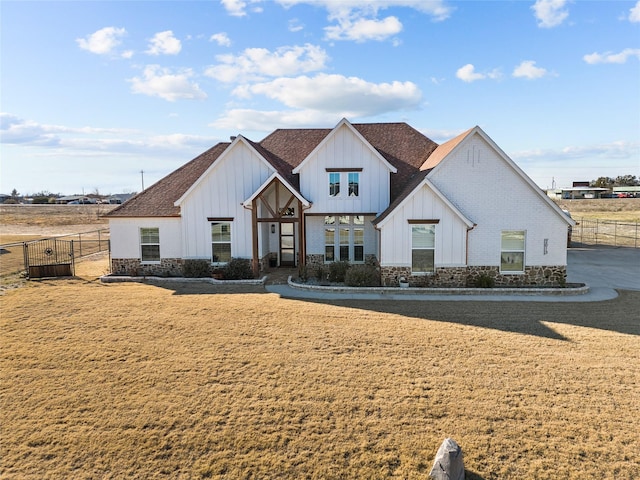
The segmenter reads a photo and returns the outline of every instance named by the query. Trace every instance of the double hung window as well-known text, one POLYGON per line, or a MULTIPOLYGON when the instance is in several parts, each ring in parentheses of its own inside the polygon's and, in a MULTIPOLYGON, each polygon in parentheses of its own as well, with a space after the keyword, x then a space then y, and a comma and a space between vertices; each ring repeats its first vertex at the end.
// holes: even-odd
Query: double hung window
POLYGON ((420 274, 431 273, 435 272, 435 224, 411 224, 412 272, 420 274))
POLYGON ((501 232, 501 259, 500 268, 501 272, 510 273, 524 273, 525 251, 525 231, 509 230, 501 232))
POLYGON ((159 228, 140 228, 141 261, 144 263, 153 263, 160 262, 160 249, 159 228))
POLYGON ((211 225, 212 259, 212 263, 228 263, 231 259, 231 222, 213 222, 211 225))

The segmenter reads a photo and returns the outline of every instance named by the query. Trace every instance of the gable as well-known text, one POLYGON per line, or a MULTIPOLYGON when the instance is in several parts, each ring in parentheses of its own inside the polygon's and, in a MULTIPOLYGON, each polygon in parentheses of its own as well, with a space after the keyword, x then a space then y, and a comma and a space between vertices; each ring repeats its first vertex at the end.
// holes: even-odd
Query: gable
MULTIPOLYGON (((572 224, 572 220, 567 217, 562 211, 508 156, 480 127, 476 126, 451 140, 439 146, 421 167, 432 181, 436 185, 450 198, 461 202, 469 188, 475 190, 476 203, 480 203, 480 196, 487 197, 484 201, 485 207, 491 204, 491 198, 498 199, 500 190, 510 189, 511 194, 518 196, 526 195, 535 198, 535 203, 555 214, 567 224, 572 224)), ((474 204, 470 198, 466 203, 474 204)))
POLYGON ((322 157, 328 168, 330 166, 342 168, 357 167, 362 167, 362 160, 368 157, 369 161, 376 159, 382 163, 389 171, 394 173, 398 170, 392 165, 344 118, 338 124, 302 161, 293 171, 294 174, 299 173, 310 163, 322 157))
MULTIPOLYGON (((238 135, 219 157, 216 162, 211 164, 207 169, 183 194, 174 204, 179 207, 186 198, 211 176, 214 170, 219 170, 226 167, 226 171, 221 174, 223 183, 228 183, 238 175, 245 178, 260 177, 261 179, 271 174, 275 169, 273 165, 269 162, 255 149, 253 143, 238 135)), ((247 188, 253 189, 256 185, 248 185, 247 188)))

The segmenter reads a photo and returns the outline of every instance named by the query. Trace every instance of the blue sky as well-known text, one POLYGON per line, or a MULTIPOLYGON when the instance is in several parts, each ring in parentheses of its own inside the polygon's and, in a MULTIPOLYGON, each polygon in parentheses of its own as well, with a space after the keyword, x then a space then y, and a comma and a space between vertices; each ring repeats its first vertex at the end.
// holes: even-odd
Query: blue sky
POLYGON ((59 194, 139 192, 144 171, 145 188, 212 146, 238 133, 258 142, 275 128, 334 127, 344 116, 354 123, 405 121, 439 144, 478 124, 542 188, 567 186, 573 182, 628 174, 640 176, 640 1, 560 1, 333 0, 113 1, 4 1, 0 2, 1 65, 0 76, 0 192, 29 194, 44 190, 59 194))

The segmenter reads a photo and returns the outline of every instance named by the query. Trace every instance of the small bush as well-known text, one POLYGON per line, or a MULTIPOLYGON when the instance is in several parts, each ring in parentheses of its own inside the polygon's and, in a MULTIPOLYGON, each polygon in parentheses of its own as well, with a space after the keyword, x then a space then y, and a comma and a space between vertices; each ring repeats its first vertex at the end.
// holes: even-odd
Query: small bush
POLYGON ((309 277, 309 268, 305 265, 299 265, 298 270, 298 277, 301 281, 306 283, 308 281, 309 277))
POLYGON ((254 277, 251 262, 249 259, 239 258, 232 258, 230 262, 224 267, 224 278, 228 280, 253 279, 254 277))
POLYGON ((190 278, 200 278, 209 277, 211 274, 211 268, 210 261, 205 259, 185 259, 183 267, 183 276, 190 278))
POLYGON ((495 284, 495 282, 494 278, 486 274, 482 274, 475 280, 474 284, 476 288, 493 288, 495 284))
POLYGON ((329 264, 329 276, 328 278, 330 282, 334 282, 341 283, 345 281, 345 276, 350 267, 349 262, 345 261, 339 261, 329 264))
POLYGON ((381 279, 379 271, 373 265, 356 265, 348 269, 346 273, 344 282, 347 286, 360 287, 373 287, 381 285, 381 279))
POLYGON ((326 280, 326 272, 324 267, 322 266, 318 266, 315 271, 315 276, 318 281, 321 282, 325 280, 326 280))

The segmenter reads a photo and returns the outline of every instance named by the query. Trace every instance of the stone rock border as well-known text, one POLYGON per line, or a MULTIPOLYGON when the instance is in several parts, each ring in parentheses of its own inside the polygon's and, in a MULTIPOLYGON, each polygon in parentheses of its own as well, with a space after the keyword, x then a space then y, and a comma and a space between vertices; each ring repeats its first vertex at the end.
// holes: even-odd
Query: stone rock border
POLYGON ((216 285, 262 285, 266 282, 267 276, 264 276, 259 279, 237 280, 220 280, 207 277, 199 278, 177 277, 143 276, 104 275, 100 277, 100 282, 105 283, 135 282, 139 283, 152 282, 173 282, 202 283, 208 283, 216 285))
POLYGON ((589 286, 584 284, 574 287, 554 288, 556 287, 513 287, 483 288, 463 287, 459 288, 453 287, 369 287, 327 286, 303 284, 294 282, 291 276, 288 277, 288 285, 292 288, 300 290, 326 292, 357 294, 358 293, 373 293, 380 294, 389 293, 405 295, 524 295, 539 296, 552 295, 559 296, 582 295, 589 292, 589 286))

